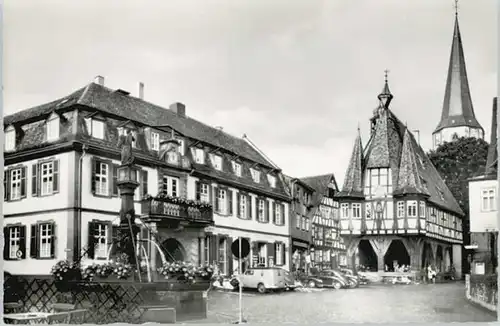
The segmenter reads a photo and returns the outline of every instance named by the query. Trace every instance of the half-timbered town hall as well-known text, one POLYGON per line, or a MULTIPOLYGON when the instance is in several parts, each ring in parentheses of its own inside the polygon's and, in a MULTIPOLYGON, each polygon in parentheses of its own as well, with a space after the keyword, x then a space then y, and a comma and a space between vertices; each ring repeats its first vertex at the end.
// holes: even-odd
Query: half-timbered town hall
POLYGON ((362 265, 373 271, 392 271, 399 266, 410 266, 412 270, 419 270, 431 264, 437 270, 446 270, 453 264, 457 271, 461 269, 462 219, 464 214, 450 191, 431 162, 406 126, 399 120, 390 107, 393 98, 386 78, 382 92, 378 95, 379 105, 371 118, 371 133, 368 141, 364 147, 359 130, 356 139, 342 188, 336 197, 339 201, 342 231, 351 264, 362 265))

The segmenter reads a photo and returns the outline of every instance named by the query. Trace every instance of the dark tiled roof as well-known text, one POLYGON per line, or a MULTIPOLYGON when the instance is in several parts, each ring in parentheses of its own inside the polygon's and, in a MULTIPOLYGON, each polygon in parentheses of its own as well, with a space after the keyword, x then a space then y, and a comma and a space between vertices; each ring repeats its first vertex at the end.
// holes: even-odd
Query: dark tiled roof
POLYGON ((73 105, 78 102, 87 87, 83 87, 67 96, 45 104, 40 105, 27 109, 19 111, 11 115, 5 116, 3 122, 5 126, 12 124, 21 123, 23 124, 31 120, 38 120, 42 117, 46 116, 48 117, 54 110, 59 109, 65 108, 73 105))
POLYGON ((358 135, 357 135, 353 149, 349 163, 341 192, 336 195, 341 197, 345 196, 350 197, 352 196, 357 197, 363 197, 363 187, 362 182, 363 164, 362 166, 363 158, 363 150, 361 137, 358 128, 358 135))
POLYGON ((450 56, 447 80, 446 85, 441 119, 434 132, 435 133, 445 128, 463 126, 467 126, 484 130, 475 117, 468 81, 461 35, 458 22, 458 17, 455 21, 453 39, 450 56))
MULTIPOLYGON (((408 131, 407 136, 410 141, 407 140, 407 146, 411 144, 411 148, 407 147, 406 154, 413 153, 416 164, 411 167, 411 169, 416 169, 416 174, 413 178, 417 183, 420 182, 430 196, 428 200, 437 205, 463 216, 464 214, 455 198, 426 154, 410 132, 408 131)), ((384 137, 377 141, 372 141, 367 151, 367 156, 373 157, 373 161, 377 162, 379 156, 389 158, 390 167, 392 171, 393 185, 398 185, 400 176, 399 169, 401 165, 401 157, 403 150, 404 139, 407 128, 390 109, 386 109, 386 112, 378 118, 377 123, 382 122, 375 132, 381 130, 384 137), (379 154, 379 150, 378 143, 382 150, 379 154), (383 145, 386 143, 390 144, 387 146, 383 145)), ((406 190, 411 190, 402 188, 395 193, 406 194, 406 190)), ((374 164, 373 167, 378 167, 374 164)))
POLYGON ((334 182, 335 186, 337 187, 335 179, 333 174, 327 174, 323 175, 313 176, 300 178, 300 180, 315 190, 315 191, 312 197, 311 203, 314 208, 318 208, 323 198, 327 193, 328 186, 330 182, 334 182))
POLYGON ((429 196, 425 183, 420 174, 419 163, 419 158, 415 152, 415 144, 413 142, 412 136, 408 129, 406 129, 404 136, 399 174, 397 186, 392 194, 423 194, 429 196))
POLYGON ((200 141, 236 154, 242 157, 269 168, 274 168, 273 164, 268 161, 244 139, 236 137, 189 117, 183 117, 170 110, 131 96, 123 94, 95 83, 91 83, 85 87, 61 99, 13 114, 4 118, 4 125, 19 122, 49 114, 64 100, 69 100, 62 104, 66 107, 76 104, 82 105, 146 125, 152 126, 169 125, 184 136, 200 141))
POLYGON ((492 118, 491 133, 490 143, 489 145, 486 165, 485 172, 486 175, 497 175, 498 161, 497 136, 497 107, 498 99, 496 96, 493 100, 492 118))

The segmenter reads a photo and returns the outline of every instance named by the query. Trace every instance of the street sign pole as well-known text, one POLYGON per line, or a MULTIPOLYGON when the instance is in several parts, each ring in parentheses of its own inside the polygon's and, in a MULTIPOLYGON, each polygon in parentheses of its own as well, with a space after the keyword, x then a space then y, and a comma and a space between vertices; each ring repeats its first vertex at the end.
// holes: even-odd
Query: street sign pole
POLYGON ((241 251, 242 246, 241 237, 239 237, 239 256, 238 260, 239 268, 239 323, 242 324, 243 322, 242 303, 242 277, 241 279, 242 271, 242 255, 241 251))

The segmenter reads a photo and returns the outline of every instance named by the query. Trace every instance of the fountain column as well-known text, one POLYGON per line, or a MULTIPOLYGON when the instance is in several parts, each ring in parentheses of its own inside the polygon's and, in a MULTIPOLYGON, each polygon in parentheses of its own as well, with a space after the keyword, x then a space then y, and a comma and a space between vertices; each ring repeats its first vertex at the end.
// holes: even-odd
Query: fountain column
POLYGON ((149 246, 150 258, 149 256, 150 261, 149 263, 152 271, 155 271, 157 267, 156 262, 156 256, 160 254, 156 245, 157 234, 158 234, 156 222, 150 222, 149 225, 150 233, 149 246))
POLYGON ((117 254, 118 256, 124 253, 127 254, 128 258, 133 270, 137 270, 139 268, 135 249, 137 245, 137 235, 141 228, 135 224, 134 194, 136 189, 139 185, 138 178, 138 168, 132 164, 122 165, 118 168, 118 177, 117 184, 119 189, 121 200, 120 219, 120 223, 118 235, 117 254))

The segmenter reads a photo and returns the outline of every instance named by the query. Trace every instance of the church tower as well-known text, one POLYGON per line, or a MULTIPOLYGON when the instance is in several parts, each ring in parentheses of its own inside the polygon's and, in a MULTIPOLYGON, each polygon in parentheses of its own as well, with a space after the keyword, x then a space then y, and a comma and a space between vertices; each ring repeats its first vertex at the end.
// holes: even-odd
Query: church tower
POLYGON ((456 137, 467 137, 484 138, 484 130, 477 120, 475 116, 468 81, 462 41, 458 21, 458 12, 456 7, 454 30, 450 56, 448 72, 442 111, 441 119, 433 134, 433 148, 435 149, 444 142, 450 142, 456 137))

